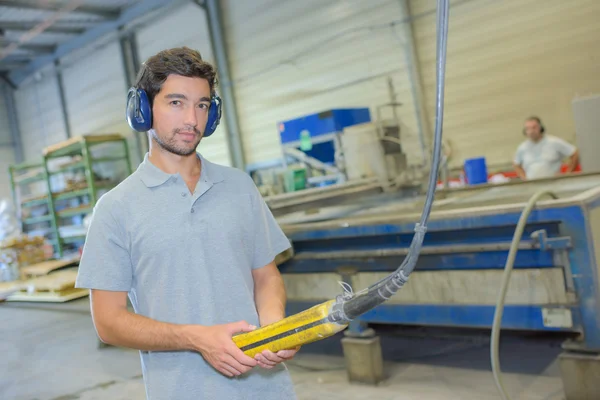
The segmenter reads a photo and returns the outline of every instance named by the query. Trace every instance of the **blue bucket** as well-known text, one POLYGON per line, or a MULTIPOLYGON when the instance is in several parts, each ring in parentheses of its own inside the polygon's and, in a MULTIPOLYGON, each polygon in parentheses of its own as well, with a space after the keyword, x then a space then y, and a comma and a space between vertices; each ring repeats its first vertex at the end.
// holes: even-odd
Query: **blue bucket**
POLYGON ((471 185, 484 183, 488 183, 488 176, 486 163, 485 158, 481 157, 482 158, 477 158, 469 159, 465 160, 464 165, 465 174, 467 183, 471 185))

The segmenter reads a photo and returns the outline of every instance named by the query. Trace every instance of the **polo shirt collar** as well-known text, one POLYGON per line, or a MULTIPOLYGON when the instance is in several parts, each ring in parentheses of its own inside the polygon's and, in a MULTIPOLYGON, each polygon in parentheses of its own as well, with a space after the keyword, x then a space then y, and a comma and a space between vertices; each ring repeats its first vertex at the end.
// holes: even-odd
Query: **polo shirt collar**
MULTIPOLYGON (((143 183, 148 187, 155 187, 163 184, 173 177, 180 177, 180 173, 170 174, 162 170, 149 161, 149 153, 146 153, 143 161, 138 168, 138 172, 143 183)), ((224 177, 219 169, 213 164, 205 159, 200 153, 196 153, 196 155, 201 162, 201 174, 200 179, 212 184, 224 181, 224 177)))

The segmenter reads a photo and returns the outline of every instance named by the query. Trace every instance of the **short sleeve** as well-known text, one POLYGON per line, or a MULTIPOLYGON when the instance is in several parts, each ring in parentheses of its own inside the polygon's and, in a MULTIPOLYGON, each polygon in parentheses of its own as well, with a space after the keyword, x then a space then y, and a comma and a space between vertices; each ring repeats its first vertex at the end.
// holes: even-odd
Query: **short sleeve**
POLYGON ((514 156, 514 160, 513 161, 515 165, 522 165, 524 160, 523 159, 523 150, 522 146, 519 146, 516 151, 514 156))
POLYGON ((555 138, 554 142, 553 142, 556 149, 562 157, 569 157, 575 153, 576 149, 577 148, 573 145, 564 140, 559 138, 555 138))
POLYGON ((261 268, 274 260, 277 255, 283 252, 291 247, 290 242, 278 224, 264 200, 256 188, 253 197, 252 195, 253 204, 254 246, 254 254, 252 266, 253 269, 261 268))
POLYGON ((76 281, 76 287, 112 291, 129 291, 132 284, 132 270, 130 254, 128 249, 125 232, 121 224, 112 213, 118 207, 113 207, 105 198, 101 198, 95 206, 83 250, 76 281))

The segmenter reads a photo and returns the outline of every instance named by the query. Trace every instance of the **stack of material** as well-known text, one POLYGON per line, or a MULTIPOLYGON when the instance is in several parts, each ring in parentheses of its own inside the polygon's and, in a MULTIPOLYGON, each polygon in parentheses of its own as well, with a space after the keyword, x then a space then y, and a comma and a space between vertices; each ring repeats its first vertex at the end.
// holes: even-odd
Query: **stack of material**
POLYGON ((44 237, 38 236, 31 236, 24 234, 20 234, 0 241, 0 282, 9 282, 16 281, 24 278, 21 274, 22 269, 28 266, 44 262, 50 258, 53 252, 52 246, 44 237))
POLYGON ((77 259, 69 260, 53 260, 29 266, 22 269, 22 280, 11 282, 5 282, 0 284, 0 299, 2 299, 2 294, 4 291, 6 301, 50 302, 63 302, 86 296, 90 292, 86 289, 78 289, 74 287, 77 274, 77 259))
POLYGON ((29 265, 36 264, 48 259, 49 255, 52 250, 51 246, 43 236, 32 236, 24 234, 20 235, 11 237, 0 242, 0 251, 7 253, 14 254, 16 257, 16 261, 20 268, 29 265))
POLYGON ((20 281, 11 281, 9 282, 0 282, 0 302, 5 300, 9 297, 14 293, 21 289, 22 282, 20 281))

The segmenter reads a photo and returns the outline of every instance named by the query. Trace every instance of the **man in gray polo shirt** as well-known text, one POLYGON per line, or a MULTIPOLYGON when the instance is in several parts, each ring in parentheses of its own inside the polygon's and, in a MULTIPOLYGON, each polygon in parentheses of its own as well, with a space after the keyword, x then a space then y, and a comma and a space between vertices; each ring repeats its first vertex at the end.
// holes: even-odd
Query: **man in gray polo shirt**
POLYGON ((292 357, 297 350, 285 350, 275 354, 267 351, 252 358, 245 355, 231 340, 232 335, 275 322, 284 317, 285 291, 282 280, 274 261, 275 256, 290 247, 290 243, 277 224, 250 177, 242 171, 211 163, 195 151, 205 131, 216 81, 213 67, 201 59, 200 54, 187 48, 165 50, 148 59, 141 72, 136 87, 145 91, 152 110, 152 127, 149 131, 150 150, 137 170, 97 202, 82 255, 76 286, 91 289, 92 316, 99 337, 106 343, 140 350, 147 398, 155 400, 178 399, 295 399, 292 382, 283 361, 292 357), (127 311, 127 294, 136 312, 127 311))

